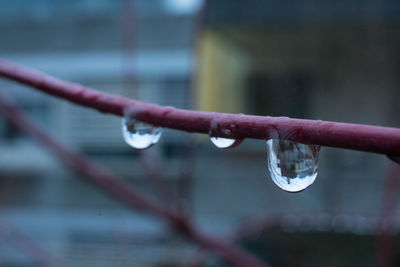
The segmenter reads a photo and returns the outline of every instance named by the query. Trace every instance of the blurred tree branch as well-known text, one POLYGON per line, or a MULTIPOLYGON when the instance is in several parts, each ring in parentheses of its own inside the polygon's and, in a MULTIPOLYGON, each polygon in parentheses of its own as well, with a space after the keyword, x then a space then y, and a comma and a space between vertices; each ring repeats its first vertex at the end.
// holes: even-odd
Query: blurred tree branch
POLYGON ((33 263, 42 266, 56 266, 65 267, 69 266, 65 260, 58 257, 58 255, 55 255, 50 251, 43 247, 33 239, 10 222, 5 220, 4 218, 0 218, 0 235, 2 239, 13 245, 29 256, 33 263))
POLYGON ((64 146, 38 127, 26 116, 22 110, 0 95, 0 112, 7 121, 9 123, 34 140, 52 153, 73 170, 81 175, 79 177, 91 183, 130 208, 137 210, 156 217, 168 223, 178 231, 201 246, 211 251, 215 252, 228 261, 238 266, 270 266, 246 251, 232 245, 228 242, 215 238, 204 233, 186 216, 169 205, 161 204, 154 202, 145 195, 138 189, 126 183, 113 174, 102 166, 93 162, 83 154, 68 148, 64 146))

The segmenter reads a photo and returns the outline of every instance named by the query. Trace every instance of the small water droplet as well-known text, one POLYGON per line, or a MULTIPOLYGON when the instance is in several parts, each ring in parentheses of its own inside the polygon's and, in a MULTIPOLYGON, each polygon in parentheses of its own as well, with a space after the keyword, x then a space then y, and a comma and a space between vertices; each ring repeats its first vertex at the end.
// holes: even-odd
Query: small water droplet
POLYGON ((218 137, 210 137, 211 142, 217 147, 220 148, 228 149, 233 148, 239 145, 242 141, 241 139, 234 139, 218 137))
POLYGON ((283 190, 289 192, 298 192, 302 191, 312 184, 315 180, 317 175, 318 161, 318 157, 320 146, 316 145, 308 145, 294 142, 287 140, 271 139, 267 141, 268 159, 268 167, 270 175, 275 184, 283 190))
POLYGON ((127 119, 123 118, 122 121, 122 131, 125 142, 132 147, 136 149, 144 149, 148 148, 154 144, 158 142, 162 134, 162 128, 131 119, 127 119))

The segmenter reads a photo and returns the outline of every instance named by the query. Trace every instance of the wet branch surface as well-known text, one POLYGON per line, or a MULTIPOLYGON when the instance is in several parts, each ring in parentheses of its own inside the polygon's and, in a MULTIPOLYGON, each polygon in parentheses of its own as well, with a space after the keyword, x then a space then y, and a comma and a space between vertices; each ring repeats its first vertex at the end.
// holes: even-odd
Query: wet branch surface
POLYGON ((400 129, 396 128, 315 120, 293 119, 286 117, 255 116, 251 115, 218 113, 179 109, 173 107, 157 105, 101 92, 73 83, 61 80, 53 77, 4 60, 0 60, 0 76, 32 87, 51 95, 65 99, 77 104, 98 110, 104 113, 109 113, 120 116, 129 116, 138 120, 158 126, 190 132, 210 134, 214 136, 229 138, 252 138, 259 139, 280 138, 307 144, 314 144, 384 154, 392 156, 400 154, 400 129))

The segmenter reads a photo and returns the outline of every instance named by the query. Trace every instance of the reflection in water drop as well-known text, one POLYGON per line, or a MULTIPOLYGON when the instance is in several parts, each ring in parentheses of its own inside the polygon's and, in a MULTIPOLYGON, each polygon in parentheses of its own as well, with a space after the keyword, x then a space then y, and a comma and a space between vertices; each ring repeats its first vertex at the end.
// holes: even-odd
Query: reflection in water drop
POLYGON ((308 145, 294 142, 287 140, 271 139, 267 141, 268 165, 269 172, 272 179, 276 185, 285 191, 290 192, 298 192, 302 191, 314 182, 317 175, 318 161, 318 157, 320 146, 318 145, 308 145))
POLYGON ((122 131, 125 142, 129 145, 136 149, 144 149, 148 148, 154 144, 158 142, 162 134, 162 128, 158 127, 131 119, 127 119, 123 118, 122 121, 122 131))
POLYGON ((211 142, 217 147, 219 148, 223 148, 225 149, 229 148, 233 148, 239 145, 242 141, 242 140, 226 138, 216 137, 210 137, 211 142))

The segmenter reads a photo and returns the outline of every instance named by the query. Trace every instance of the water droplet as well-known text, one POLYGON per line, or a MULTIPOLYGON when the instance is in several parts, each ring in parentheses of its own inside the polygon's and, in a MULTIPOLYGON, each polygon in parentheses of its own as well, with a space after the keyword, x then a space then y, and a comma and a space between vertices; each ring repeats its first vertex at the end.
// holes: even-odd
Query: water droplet
POLYGON ((122 131, 125 142, 129 145, 136 149, 144 149, 148 148, 154 144, 158 142, 162 134, 162 128, 158 127, 131 119, 127 119, 123 118, 122 121, 122 131))
POLYGON ((298 192, 302 191, 314 182, 317 175, 318 161, 318 157, 320 146, 316 145, 308 145, 294 142, 287 140, 271 139, 267 141, 268 159, 268 166, 270 175, 275 184, 283 190, 289 192, 298 192))
POLYGON ((217 147, 220 148, 228 149, 233 148, 239 145, 244 140, 240 139, 235 139, 216 137, 210 137, 211 142, 217 147))

